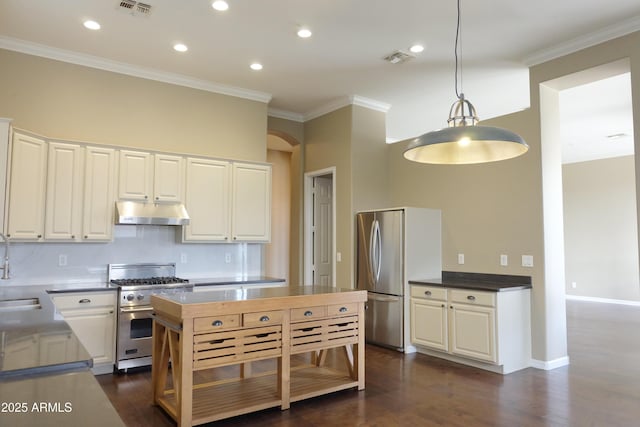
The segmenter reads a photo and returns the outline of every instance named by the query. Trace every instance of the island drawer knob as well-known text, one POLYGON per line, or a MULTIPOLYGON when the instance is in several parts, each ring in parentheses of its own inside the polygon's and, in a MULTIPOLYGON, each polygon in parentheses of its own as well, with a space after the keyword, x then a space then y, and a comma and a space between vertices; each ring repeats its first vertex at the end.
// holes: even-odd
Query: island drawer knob
POLYGON ((212 326, 222 326, 223 324, 224 323, 220 320, 214 320, 216 321, 212 322, 212 326))
POLYGON ((431 296, 432 294, 432 292, 428 290, 423 293, 427 296, 431 296))
POLYGON ((312 316, 313 314, 313 312, 309 310, 308 310, 304 312, 304 316, 307 317, 312 316))
POLYGON ((87 298, 82 298, 84 299, 80 299, 79 302, 81 304, 90 303, 91 301, 91 300, 87 298))
POLYGON ((262 322, 265 322, 270 320, 271 319, 267 316, 265 315, 259 318, 261 319, 258 319, 262 322))
POLYGON ((468 295, 470 296, 467 296, 467 299, 470 301, 475 301, 476 299, 476 297, 472 295, 468 295))
POLYGON ((339 310, 339 312, 343 313, 348 311, 347 307, 341 307, 339 310))

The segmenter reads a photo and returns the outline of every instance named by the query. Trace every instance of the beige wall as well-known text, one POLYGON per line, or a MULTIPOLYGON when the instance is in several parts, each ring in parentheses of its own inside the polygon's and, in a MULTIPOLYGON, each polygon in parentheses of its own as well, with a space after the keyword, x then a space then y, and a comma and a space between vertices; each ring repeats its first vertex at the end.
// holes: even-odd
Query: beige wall
POLYGON ((571 295, 626 300, 640 300, 639 272, 634 155, 614 158, 563 165, 563 184, 564 202, 566 294, 571 295), (570 286, 573 281, 578 286, 574 289, 570 286))
POLYGON ((95 69, 0 49, 0 117, 12 118, 14 126, 54 138, 74 140, 244 160, 261 161, 266 160, 267 104, 95 69))
POLYGON ((307 122, 304 129, 305 144, 304 172, 307 173, 333 167, 337 169, 334 177, 336 190, 334 197, 336 204, 336 251, 342 253, 342 261, 336 263, 336 284, 343 287, 351 285, 352 258, 352 208, 351 201, 352 193, 351 170, 351 148, 350 143, 352 118, 351 107, 347 106, 307 122))
POLYGON ((271 242, 265 246, 265 274, 272 277, 285 278, 289 284, 289 265, 291 222, 290 220, 291 210, 291 153, 285 151, 267 150, 267 160, 272 166, 272 183, 271 242))

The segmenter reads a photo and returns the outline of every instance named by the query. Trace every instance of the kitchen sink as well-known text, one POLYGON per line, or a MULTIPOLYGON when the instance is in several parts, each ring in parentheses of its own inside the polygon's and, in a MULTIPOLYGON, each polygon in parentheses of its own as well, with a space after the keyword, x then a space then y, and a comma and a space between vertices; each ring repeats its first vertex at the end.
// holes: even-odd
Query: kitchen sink
POLYGON ((42 308, 40 302, 39 298, 25 298, 23 299, 14 299, 0 300, 0 312, 22 311, 40 309, 42 308))

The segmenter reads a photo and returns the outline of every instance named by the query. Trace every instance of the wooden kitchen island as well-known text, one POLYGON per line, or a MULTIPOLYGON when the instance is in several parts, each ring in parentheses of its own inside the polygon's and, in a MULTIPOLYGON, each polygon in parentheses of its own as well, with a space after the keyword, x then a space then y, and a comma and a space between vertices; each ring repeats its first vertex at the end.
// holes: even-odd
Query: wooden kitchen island
POLYGON ((272 407, 288 408, 292 402, 350 388, 364 389, 364 307, 367 297, 366 291, 326 287, 266 288, 203 292, 152 296, 151 302, 154 309, 152 374, 153 402, 164 409, 181 427, 201 424, 272 407), (198 382, 194 378, 201 378, 198 371, 212 370, 231 365, 239 365, 238 376, 198 382), (270 359, 276 360, 275 370, 252 373, 252 362, 270 359), (342 351, 343 366, 326 363, 327 352, 342 351), (303 358, 306 362, 292 366, 293 355, 298 360, 303 358))

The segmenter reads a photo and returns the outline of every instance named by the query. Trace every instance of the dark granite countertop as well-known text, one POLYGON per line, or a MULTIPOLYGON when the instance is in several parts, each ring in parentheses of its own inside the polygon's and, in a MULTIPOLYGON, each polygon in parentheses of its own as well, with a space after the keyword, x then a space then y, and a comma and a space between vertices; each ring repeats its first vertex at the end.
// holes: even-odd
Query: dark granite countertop
POLYGON ((495 274, 475 273, 453 272, 442 271, 442 278, 413 280, 409 280, 409 284, 425 285, 452 288, 498 292, 519 290, 532 288, 531 280, 530 276, 501 275, 495 274))

